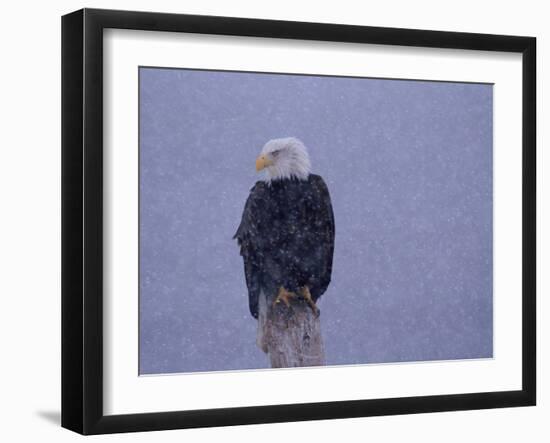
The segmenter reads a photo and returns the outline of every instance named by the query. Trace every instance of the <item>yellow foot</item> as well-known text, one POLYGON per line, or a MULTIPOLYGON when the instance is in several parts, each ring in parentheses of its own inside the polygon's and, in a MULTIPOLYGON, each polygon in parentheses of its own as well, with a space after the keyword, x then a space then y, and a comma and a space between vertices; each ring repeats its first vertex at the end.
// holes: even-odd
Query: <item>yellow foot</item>
POLYGON ((303 286, 305 287, 300 288, 300 294, 304 299, 312 310, 315 316, 315 317, 319 316, 320 312, 312 298, 310 291, 308 286, 303 286))
POLYGON ((292 292, 287 291, 284 287, 280 287, 277 296, 273 302, 273 306, 277 305, 275 304, 279 304, 282 300, 286 306, 290 308, 290 300, 294 298, 296 298, 296 294, 292 292))

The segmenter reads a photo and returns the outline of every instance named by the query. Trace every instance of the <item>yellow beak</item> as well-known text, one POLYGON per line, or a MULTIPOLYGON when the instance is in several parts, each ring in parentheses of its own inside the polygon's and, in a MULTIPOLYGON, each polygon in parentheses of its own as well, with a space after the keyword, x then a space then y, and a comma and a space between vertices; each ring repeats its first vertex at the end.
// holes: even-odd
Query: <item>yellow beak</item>
POLYGON ((273 164, 272 160, 271 160, 267 157, 264 155, 260 155, 256 160, 256 171, 258 172, 267 167, 273 164))

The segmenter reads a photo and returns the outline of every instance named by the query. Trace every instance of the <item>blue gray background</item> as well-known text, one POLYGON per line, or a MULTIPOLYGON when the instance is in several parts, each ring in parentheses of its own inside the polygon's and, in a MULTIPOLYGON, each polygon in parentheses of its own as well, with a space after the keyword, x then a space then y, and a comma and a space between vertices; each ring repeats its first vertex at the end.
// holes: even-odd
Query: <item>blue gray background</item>
POLYGON ((314 172, 323 176, 331 192, 336 222, 336 242, 332 283, 319 303, 328 365, 492 357, 492 85, 202 71, 140 67, 140 374, 268 368, 267 358, 255 345, 256 321, 249 315, 242 260, 233 239, 249 190, 258 178, 253 167, 255 159, 266 140, 295 135, 309 147, 314 172))

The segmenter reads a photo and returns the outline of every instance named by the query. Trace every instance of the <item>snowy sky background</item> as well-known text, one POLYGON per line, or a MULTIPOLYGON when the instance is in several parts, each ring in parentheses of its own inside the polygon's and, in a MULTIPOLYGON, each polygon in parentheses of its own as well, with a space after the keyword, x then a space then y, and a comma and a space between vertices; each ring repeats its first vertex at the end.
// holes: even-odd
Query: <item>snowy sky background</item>
POLYGON ((328 365, 492 357, 492 85, 197 71, 174 69, 140 68, 140 370, 141 374, 245 369, 270 367, 266 356, 255 346, 256 322, 249 314, 242 259, 233 237, 250 189, 258 178, 254 168, 255 157, 268 139, 290 136, 299 137, 309 149, 314 172, 322 175, 329 187, 335 212, 336 240, 332 282, 319 304, 328 365))

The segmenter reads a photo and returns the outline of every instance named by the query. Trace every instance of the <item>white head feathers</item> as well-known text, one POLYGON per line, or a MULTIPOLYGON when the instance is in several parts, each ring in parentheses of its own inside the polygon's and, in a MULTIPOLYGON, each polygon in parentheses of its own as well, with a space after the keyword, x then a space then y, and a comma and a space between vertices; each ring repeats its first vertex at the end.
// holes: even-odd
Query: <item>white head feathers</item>
POLYGON ((266 182, 269 182, 273 180, 294 178, 306 181, 311 171, 311 165, 308 152, 306 147, 299 139, 292 137, 269 140, 264 146, 261 152, 259 159, 263 159, 263 164, 267 172, 266 182))

